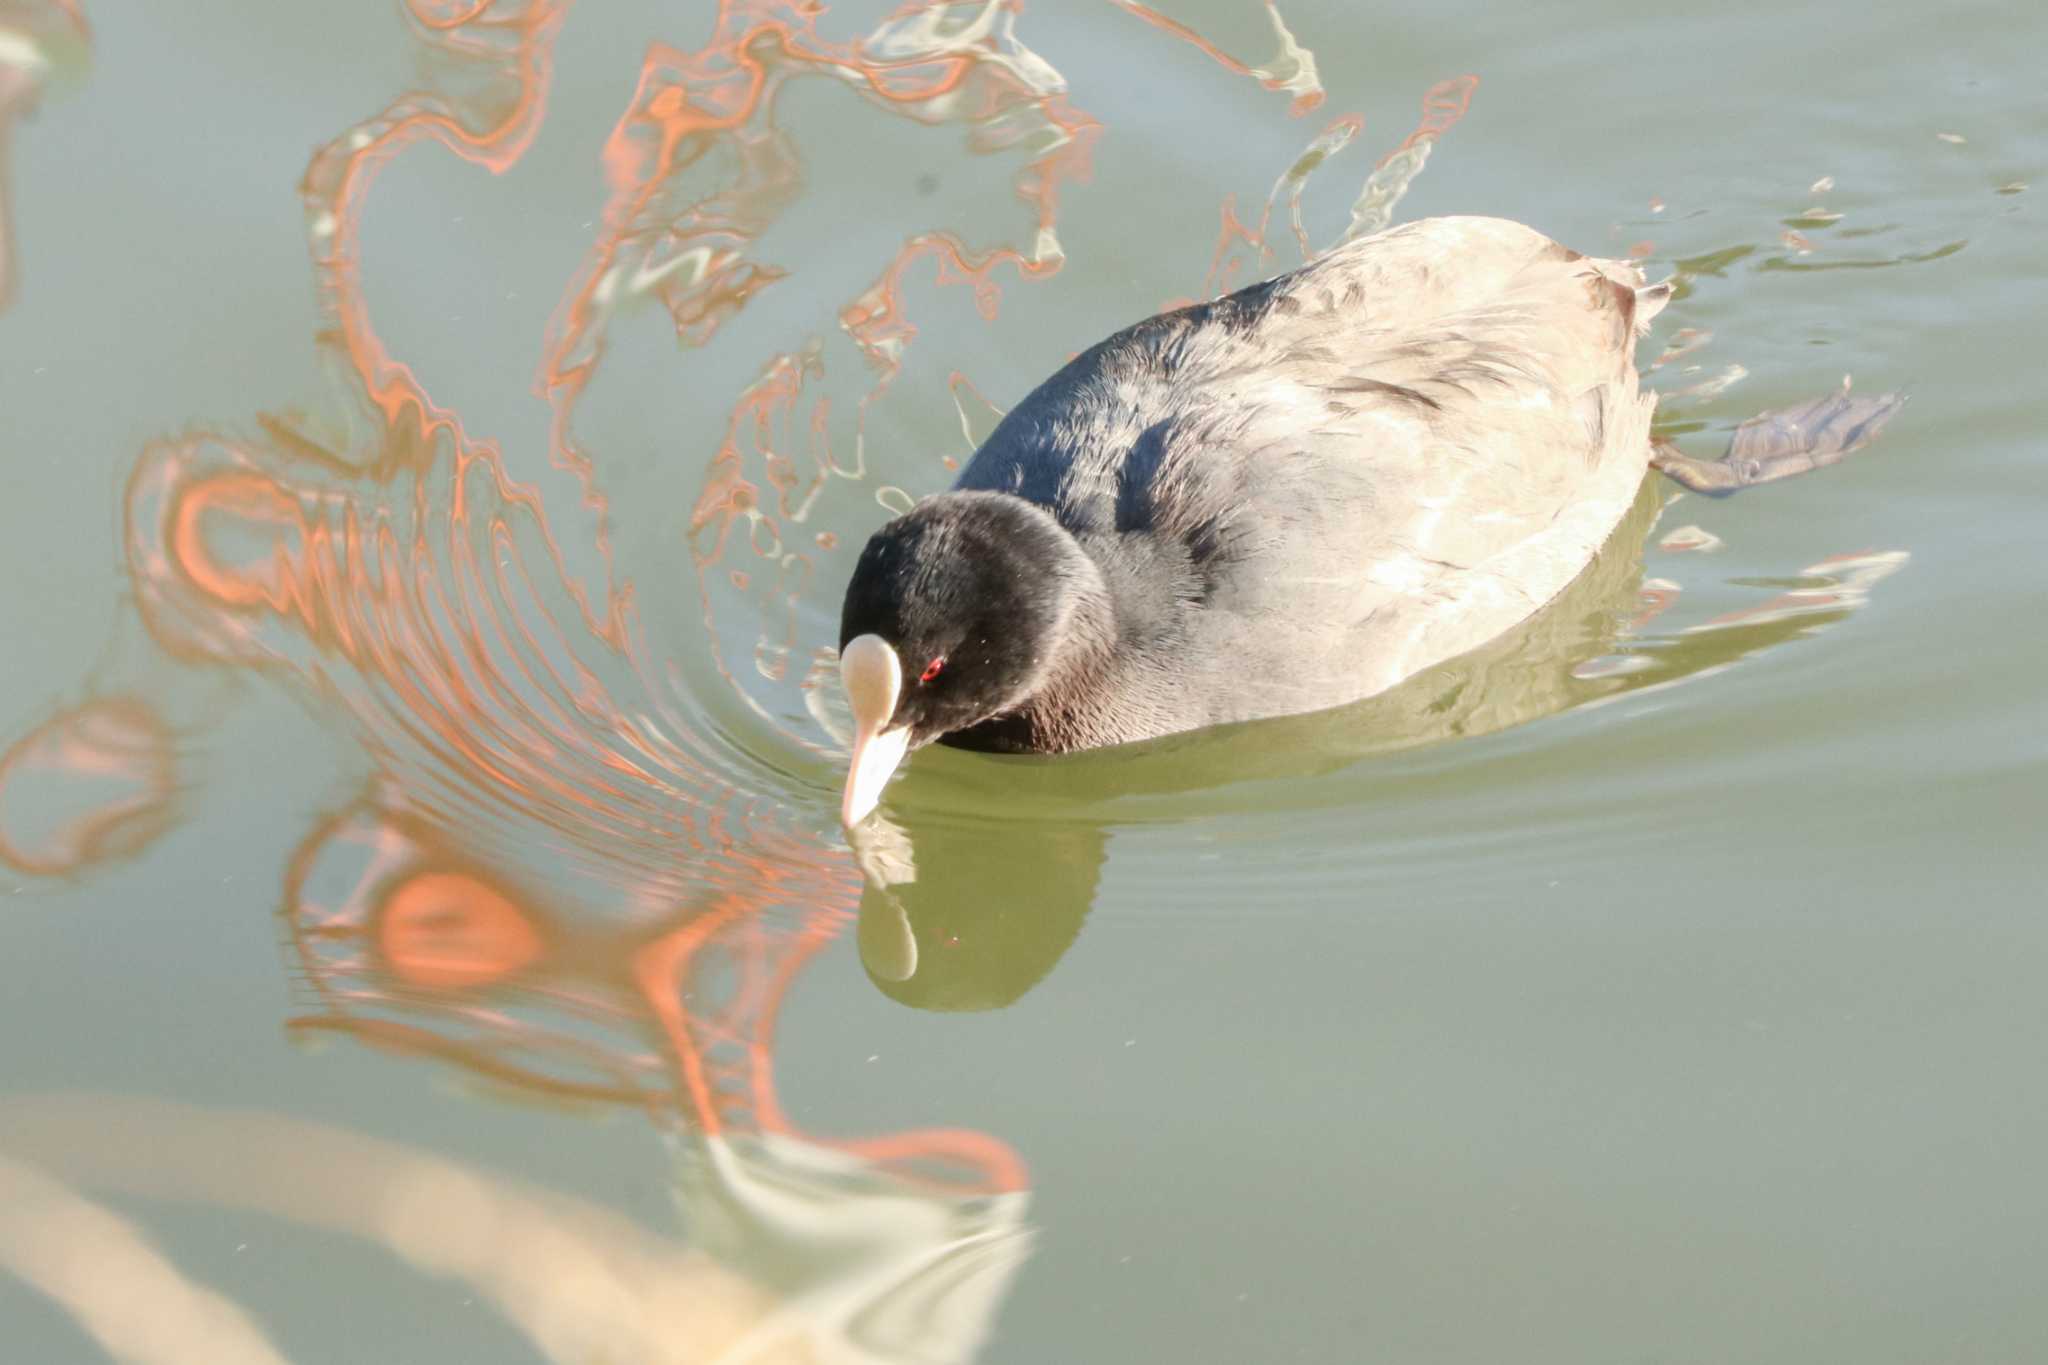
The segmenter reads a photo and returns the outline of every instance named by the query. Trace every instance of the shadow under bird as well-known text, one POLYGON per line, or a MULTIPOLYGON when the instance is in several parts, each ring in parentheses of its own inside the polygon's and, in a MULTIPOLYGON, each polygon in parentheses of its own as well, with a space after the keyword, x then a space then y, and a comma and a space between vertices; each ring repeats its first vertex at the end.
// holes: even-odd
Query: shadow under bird
POLYGON ((872 535, 846 588, 840 633, 841 677, 855 727, 841 816, 851 826, 867 816, 908 752, 932 741, 987 751, 1053 753, 1125 743, 1208 726, 1315 711, 1366 698, 1500 635, 1554 599, 1593 559, 1653 467, 1691 490, 1719 495, 1832 463, 1873 437, 1904 400, 1838 393, 1745 423, 1721 460, 1692 459, 1650 435, 1655 396, 1638 386, 1634 345, 1672 293, 1627 262, 1587 257, 1510 220, 1457 217, 1422 220, 1348 243, 1298 269, 1230 295, 1141 321, 1077 356, 1010 411, 946 492, 926 498, 872 535))

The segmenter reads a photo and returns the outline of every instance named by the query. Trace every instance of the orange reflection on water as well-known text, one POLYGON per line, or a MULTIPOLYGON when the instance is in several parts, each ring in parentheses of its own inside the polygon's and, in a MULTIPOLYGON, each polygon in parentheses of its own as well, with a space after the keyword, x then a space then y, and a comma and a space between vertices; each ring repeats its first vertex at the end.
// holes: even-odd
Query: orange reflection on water
MULTIPOLYGON (((423 143, 500 174, 514 170, 546 117, 552 44, 567 5, 540 0, 412 4, 407 11, 429 81, 318 150, 301 184, 327 351, 348 383, 346 420, 264 414, 249 437, 203 430, 145 448, 125 489, 125 538, 135 602, 153 641, 180 662, 261 670, 299 681, 351 722, 371 769, 364 799, 312 828, 286 870, 283 912, 303 1003, 288 1027, 454 1065, 502 1092, 642 1111, 694 1152, 678 1196, 730 1234, 715 1254, 742 1277, 714 1285, 733 1304, 830 1246, 841 1259, 769 1316, 826 1336, 876 1331, 878 1303, 909 1304, 893 1329, 917 1358, 964 1358, 1026 1249, 1024 1160, 996 1136, 956 1127, 823 1137, 800 1128, 776 1088, 777 1023, 805 968, 853 924, 861 879, 825 815, 800 811, 712 726, 675 653, 651 642, 613 553, 605 458, 576 432, 577 408, 605 360, 610 324, 637 301, 658 303, 684 347, 700 348, 794 268, 761 255, 760 239, 798 200, 804 164, 777 102, 793 81, 816 78, 895 119, 964 130, 971 151, 1013 158, 1018 220, 1006 241, 920 225, 820 317, 850 349, 860 394, 835 412, 825 377, 841 363, 824 340, 766 357, 728 414, 685 507, 707 631, 686 648, 710 653, 738 695, 755 702, 719 657, 722 615, 757 633, 751 677, 788 690, 809 687, 823 656, 803 662, 797 606, 814 592, 814 554, 841 544, 813 515, 831 481, 868 481, 863 445, 871 404, 900 376, 919 329, 906 295, 917 281, 964 287, 983 318, 995 318, 1007 280, 1044 281, 1061 267, 1060 191, 1087 175, 1097 124, 1070 103, 1059 75, 1019 39, 1012 5, 915 4, 848 42, 822 36, 820 7, 786 0, 727 0, 701 49, 652 44, 601 156, 607 196, 597 231, 540 340, 545 430, 488 438, 433 401, 415 369, 379 339, 363 294, 361 224, 380 171, 423 143), (539 461, 574 478, 574 508, 518 476, 539 461), (578 516, 592 538, 567 544, 561 526, 578 516)), ((1139 6, 1132 11, 1311 107, 1322 97, 1312 64, 1269 6, 1283 57, 1256 70, 1139 6)), ((171 788, 134 780, 97 818, 139 829, 150 796, 171 788)), ((993 407, 957 369, 946 374, 968 444, 993 407)), ((756 703, 756 716, 793 748, 824 749, 815 734, 756 703)), ((1356 119, 1326 128, 1318 159, 1351 140, 1356 119)), ((494 1285, 503 1267, 475 1246, 474 1276, 494 1285)), ((1299 241, 1301 166, 1284 181, 1299 241)), ((312 1163, 364 1177, 360 1154, 312 1163)), ((7 777, 0 798, 37 788, 7 777)))
POLYGON ((343 1032, 385 1049, 438 1057, 497 1083, 560 1099, 623 1104, 687 1120, 692 1130, 709 1137, 785 1138, 840 1151, 913 1180, 961 1190, 1016 1191, 1027 1187, 1023 1162, 1009 1146, 986 1134, 946 1128, 855 1139, 823 1139, 801 1132, 782 1107, 774 1081, 776 1022, 788 993, 811 958, 845 930, 853 915, 834 867, 819 864, 803 845, 770 837, 752 850, 758 875, 676 907, 658 899, 588 901, 600 888, 581 880, 519 886, 427 823, 382 809, 372 799, 319 827, 301 848, 288 878, 286 916, 303 983, 316 1008, 290 1022, 300 1032, 343 1032))
POLYGON ((535 964, 545 951, 540 935, 527 915, 509 897, 480 878, 463 873, 427 872, 409 877, 390 893, 376 915, 376 955, 405 985, 430 990, 467 990, 502 983, 535 964))
POLYGON ((140 851, 173 819, 179 787, 172 731, 146 701, 132 697, 108 697, 69 709, 17 740, 0 758, 0 860, 21 872, 41 876, 63 875, 140 851))
POLYGON ((1463 118, 1480 83, 1477 75, 1467 74, 1433 84, 1422 99, 1422 115, 1415 129, 1377 165, 1352 206, 1352 222, 1340 239, 1346 241, 1380 231, 1391 224, 1394 209, 1423 168, 1436 142, 1463 118))
MULTIPOLYGON (((795 636, 794 606, 811 582, 813 561, 801 544, 832 533, 799 531, 828 480, 865 478, 862 448, 869 405, 893 379, 916 330, 902 301, 903 282, 913 265, 929 256, 939 285, 966 284, 985 317, 993 317, 999 297, 998 270, 1013 266, 1023 279, 1044 278, 1064 259, 1056 234, 1060 186, 1086 176, 1095 122, 1069 104, 1057 74, 1016 38, 1014 9, 985 3, 910 5, 863 38, 833 43, 817 31, 822 9, 763 0, 729 0, 720 8, 711 43, 692 53, 656 43, 645 58, 633 98, 607 141, 603 158, 609 193, 600 232, 551 322, 539 384, 551 404, 550 458, 576 474, 605 535, 606 500, 596 485, 594 458, 573 432, 575 410, 605 352, 607 328, 620 309, 643 297, 660 302, 685 346, 704 346, 731 315, 788 274, 788 267, 751 256, 750 247, 796 199, 803 175, 798 147, 776 117, 780 96, 797 79, 825 78, 889 116, 929 125, 962 124, 976 153, 1030 152, 1012 184, 1030 219, 1020 244, 975 245, 942 227, 912 234, 870 285, 838 310, 837 322, 875 374, 856 407, 854 431, 834 439, 829 398, 806 392, 826 368, 817 349, 769 357, 760 380, 737 399, 694 506, 688 530, 717 670, 732 682, 716 628, 721 581, 743 592, 764 621, 755 665, 770 682, 785 679, 795 636), (708 194, 690 192, 682 173, 714 161, 733 167, 731 182, 708 194), (735 528, 743 530, 751 569, 726 561, 735 528), (790 428, 796 440, 776 440, 777 427, 790 428)), ((787 741, 815 750, 816 737, 764 714, 787 741)))
MULTIPOLYGON (((436 787, 464 786, 467 800, 539 814, 586 845, 626 843, 648 863, 672 858, 676 840, 701 849, 721 845, 733 756, 705 741, 664 660, 647 651, 629 584, 615 580, 597 464, 571 432, 574 404, 604 355, 604 331, 619 303, 638 294, 660 299, 686 342, 701 345, 779 269, 745 260, 745 247, 789 205, 799 175, 792 144, 774 122, 775 96, 791 76, 817 75, 850 86, 887 112, 927 124, 964 123, 976 150, 1034 149, 1015 184, 1031 216, 1026 246, 972 246, 945 229, 914 236, 840 315, 841 327, 878 369, 877 392, 915 331, 898 297, 904 272, 923 255, 937 258, 939 282, 967 282, 992 314, 1000 265, 1034 278, 1056 269, 1058 184, 1085 172, 1091 121, 1066 105, 1057 76, 1014 38, 1012 12, 995 6, 933 5, 901 13, 865 39, 835 44, 818 36, 813 6, 731 0, 703 50, 654 45, 603 156, 611 193, 599 235, 549 328, 540 383, 553 411, 546 452, 579 480, 596 539, 571 554, 558 540, 536 487, 514 480, 497 443, 473 437, 378 340, 362 297, 358 245, 364 201, 381 168, 424 140, 501 173, 529 146, 546 108, 550 47, 563 7, 522 2, 415 9, 416 35, 435 53, 438 89, 409 93, 317 152, 302 184, 330 344, 344 361, 373 421, 369 440, 324 438, 300 418, 266 418, 260 445, 204 434, 148 450, 129 484, 129 552, 146 620, 157 639, 181 657, 286 667, 336 692, 371 733, 373 753, 431 767, 436 787), (717 148, 733 152, 734 181, 708 195, 683 188, 680 174, 717 148)), ((808 412, 809 473, 785 452, 728 441, 699 493, 691 543, 705 582, 736 521, 786 604, 810 581, 809 557, 783 548, 823 479, 860 470, 832 456, 823 397, 808 412)), ((732 432, 797 407, 809 361, 784 356, 733 407, 732 432)), ((761 659, 794 646, 793 616, 761 659)))
POLYGON ((476 3, 406 0, 405 11, 436 60, 422 65, 440 89, 411 91, 315 154, 299 187, 308 218, 316 272, 338 336, 369 398, 395 428, 409 406, 426 428, 448 419, 429 404, 409 369, 386 354, 371 326, 361 296, 359 233, 362 208, 379 173, 402 151, 430 139, 465 160, 501 174, 517 162, 530 145, 544 118, 553 38, 568 7, 567 0, 486 0, 476 3))
MULTIPOLYGON (((1303 262, 1318 254, 1302 219, 1302 199, 1310 176, 1349 145, 1364 128, 1363 116, 1355 113, 1334 118, 1303 149, 1271 187, 1255 225, 1245 222, 1238 214, 1235 195, 1226 195, 1221 208, 1221 227, 1204 285, 1205 296, 1216 297, 1270 272, 1277 261, 1271 238, 1273 212, 1284 196, 1293 240, 1303 262)), ((1337 240, 1344 241, 1379 230, 1391 223, 1393 209, 1423 167, 1434 142, 1461 120, 1480 81, 1470 74, 1435 83, 1423 96, 1421 118, 1416 128, 1379 162, 1354 203, 1352 222, 1337 240)), ((1194 300, 1178 298, 1167 306, 1178 306, 1194 300)))
MULTIPOLYGON (((351 430, 295 415, 264 415, 254 440, 202 432, 146 448, 127 485, 127 549, 138 608, 155 641, 180 660, 264 669, 301 679, 348 714, 376 771, 371 800, 314 830, 287 875, 287 906, 305 980, 319 1002, 294 1028, 345 1031, 375 1045, 445 1058, 505 1085, 682 1116, 701 1134, 797 1137, 773 1087, 774 1020, 801 967, 851 922, 860 878, 835 838, 744 780, 745 768, 677 689, 677 661, 651 649, 612 556, 602 462, 574 433, 575 410, 605 358, 609 324, 633 300, 658 301, 682 344, 700 348, 788 268, 754 255, 756 242, 798 198, 802 158, 775 110, 791 81, 818 77, 894 118, 964 129, 973 152, 1018 155, 1019 241, 976 242, 945 226, 913 232, 831 316, 869 373, 850 431, 835 430, 820 346, 773 356, 732 406, 687 527, 714 658, 721 585, 765 598, 754 673, 807 687, 814 673, 790 668, 815 547, 833 547, 832 531, 799 534, 828 480, 863 480, 867 407, 897 376, 917 335, 905 285, 928 258, 938 286, 965 285, 984 318, 996 316, 1004 270, 1034 281, 1058 270, 1060 187, 1086 177, 1097 124, 1070 103, 1059 75, 1018 39, 1014 7, 978 2, 909 5, 866 36, 839 42, 820 35, 821 7, 785 0, 725 0, 703 48, 652 44, 601 156, 608 194, 597 235, 549 321, 537 385, 551 408, 544 441, 524 444, 576 478, 595 541, 565 548, 537 486, 512 477, 507 448, 472 433, 377 336, 364 298, 359 237, 371 189, 396 156, 428 143, 500 175, 516 167, 546 117, 553 41, 567 7, 551 0, 412 3, 407 10, 430 80, 317 150, 301 184, 325 325, 318 339, 342 364, 362 423, 351 430), (684 172, 713 166, 726 176, 709 190, 684 172)), ((1019 1190, 1026 1180, 1016 1153, 984 1134, 938 1131, 826 1144, 883 1168, 937 1172, 964 1189, 1019 1190)), ((1267 4, 1282 56, 1255 70, 1143 5, 1131 12, 1312 108, 1322 97, 1312 61, 1267 4)), ((1333 121, 1282 179, 1299 244, 1302 182, 1361 128, 1353 115, 1333 121)), ((817 739, 770 718, 786 739, 816 750, 817 739)), ((957 370, 947 385, 990 406, 957 370)))
POLYGON ((448 424, 438 448, 456 458, 435 460, 405 497, 381 501, 272 468, 266 454, 208 436, 150 447, 130 480, 127 532, 136 597, 156 641, 177 657, 284 669, 304 676, 348 706, 375 758, 433 775, 424 791, 552 822, 584 843, 608 833, 651 855, 655 844, 692 828, 676 792, 702 781, 687 759, 627 724, 588 660, 589 637, 575 630, 528 563, 556 553, 537 501, 509 487, 488 452, 462 450, 460 433, 448 424), (437 493, 451 506, 445 513, 431 505, 437 493))
POLYGON ((1295 241, 1304 262, 1316 253, 1301 218, 1301 201, 1309 176, 1331 157, 1346 147, 1365 126, 1362 115, 1352 114, 1334 119, 1315 137, 1276 182, 1264 202, 1257 225, 1247 225, 1237 216, 1235 195, 1226 195, 1221 208, 1222 226, 1204 286, 1205 295, 1213 297, 1226 293, 1250 275, 1264 274, 1277 256, 1269 241, 1272 213, 1285 192, 1295 241))
POLYGON ((1189 43, 1232 73, 1256 77, 1265 88, 1295 95, 1289 113, 1299 117, 1322 104, 1325 92, 1319 81, 1313 53, 1301 47, 1285 24, 1273 0, 1264 0, 1264 9, 1280 47, 1273 59, 1257 68, 1233 57, 1186 25, 1136 0, 1109 0, 1112 4, 1151 25, 1189 43))
MULTIPOLYGON (((297 500, 275 482, 256 474, 229 473, 188 485, 177 500, 169 536, 175 562, 199 591, 228 609, 264 608, 273 613, 296 613, 305 627, 314 628, 315 597, 304 571, 312 563, 331 570, 334 561, 325 544, 308 545, 309 527, 297 500), (232 522, 245 540, 254 540, 261 553, 239 564, 217 549, 207 536, 209 522, 232 522)), ((348 547, 353 559, 360 546, 348 547)))

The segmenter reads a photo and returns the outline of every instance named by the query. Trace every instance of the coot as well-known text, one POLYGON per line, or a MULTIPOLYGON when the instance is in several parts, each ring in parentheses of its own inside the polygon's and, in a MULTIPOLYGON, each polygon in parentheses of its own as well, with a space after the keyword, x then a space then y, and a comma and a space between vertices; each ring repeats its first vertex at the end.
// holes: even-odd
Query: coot
POLYGON ((1050 753, 1128 742, 1211 725, 1317 710, 1364 698, 1488 640, 1539 609, 1579 574, 1618 522, 1651 464, 1698 491, 1723 492, 1830 462, 1874 433, 1899 400, 1832 397, 1745 431, 1724 461, 1694 460, 1650 439, 1654 396, 1638 389, 1633 346, 1671 294, 1628 262, 1587 257, 1512 221, 1460 216, 1419 221, 1345 244, 1301 268, 1225 297, 1144 320, 1080 354, 1010 411, 947 492, 923 500, 868 541, 845 593, 840 668, 856 731, 841 813, 849 825, 865 816, 908 751, 933 740, 980 750, 1050 753))

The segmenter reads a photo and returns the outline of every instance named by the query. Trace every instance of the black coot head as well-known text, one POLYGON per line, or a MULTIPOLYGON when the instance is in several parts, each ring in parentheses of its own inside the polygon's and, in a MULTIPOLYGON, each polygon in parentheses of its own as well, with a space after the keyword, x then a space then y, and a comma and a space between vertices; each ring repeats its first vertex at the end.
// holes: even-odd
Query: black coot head
POLYGON ((856 566, 842 610, 840 673, 855 729, 840 814, 851 827, 878 804, 883 787, 911 748, 1021 709, 1053 675, 1062 655, 1075 647, 1074 632, 1088 593, 1102 595, 1101 573, 1044 508, 1007 494, 957 491, 930 498, 873 535, 856 566))
POLYGON ((901 676, 895 706, 883 729, 907 728, 909 748, 1000 715, 1025 701, 1043 679, 1071 611, 1073 589, 1069 557, 1079 553, 1070 538, 1041 510, 1007 494, 950 493, 926 500, 873 535, 857 563, 844 599, 840 637, 842 653, 856 638, 873 635, 893 649, 901 676))

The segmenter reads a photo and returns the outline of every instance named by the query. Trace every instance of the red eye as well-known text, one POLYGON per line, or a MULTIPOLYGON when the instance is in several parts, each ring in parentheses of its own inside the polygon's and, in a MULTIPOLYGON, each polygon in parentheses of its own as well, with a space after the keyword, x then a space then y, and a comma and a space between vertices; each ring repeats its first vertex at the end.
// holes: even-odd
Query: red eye
POLYGON ((928 683, 937 677, 942 670, 946 661, 944 655, 933 657, 919 676, 919 683, 928 683))

